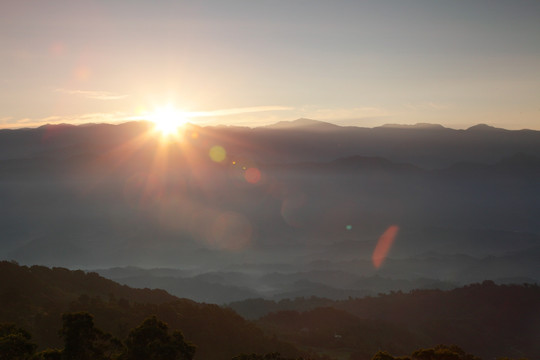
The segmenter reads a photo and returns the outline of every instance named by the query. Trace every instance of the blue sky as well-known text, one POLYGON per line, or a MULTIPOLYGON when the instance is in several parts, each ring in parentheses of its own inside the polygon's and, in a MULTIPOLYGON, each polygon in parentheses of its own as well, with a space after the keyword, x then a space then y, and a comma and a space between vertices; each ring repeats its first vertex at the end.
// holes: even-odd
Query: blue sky
POLYGON ((479 123, 514 129, 528 128, 540 129, 540 2, 535 0, 445 1, 382 0, 372 1, 322 1, 316 0, 260 1, 126 1, 36 1, 19 0, 0 3, 0 127, 36 126, 43 123, 121 122, 145 117, 161 106, 170 105, 187 112, 206 115, 191 118, 194 123, 258 126, 278 121, 306 117, 347 125, 375 126, 387 123, 410 124, 420 122, 440 123, 448 127, 463 128, 479 123))

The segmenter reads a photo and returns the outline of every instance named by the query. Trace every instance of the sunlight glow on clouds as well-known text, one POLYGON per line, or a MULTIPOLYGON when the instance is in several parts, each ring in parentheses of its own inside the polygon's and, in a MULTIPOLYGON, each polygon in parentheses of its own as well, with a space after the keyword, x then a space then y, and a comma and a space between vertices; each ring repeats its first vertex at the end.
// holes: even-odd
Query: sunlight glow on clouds
POLYGON ((12 128, 37 127, 48 124, 64 124, 62 123, 77 125, 89 123, 108 123, 115 124, 135 120, 133 117, 128 114, 120 112, 115 112, 113 113, 97 113, 79 114, 63 116, 52 116, 41 118, 24 118, 16 119, 12 117, 4 118, 0 119, 0 128, 12 128), (5 119, 10 119, 7 121, 1 121, 5 119))
POLYGON ((10 124, 12 122, 13 118, 14 117, 4 117, 0 118, 0 125, 3 124, 10 124))
MULTIPOLYGON (((242 125, 242 120, 247 118, 247 124, 253 126, 258 126, 261 122, 256 119, 261 115, 255 116, 255 114, 290 111, 295 109, 291 107, 281 106, 252 106, 250 107, 243 107, 203 111, 182 111, 183 117, 197 123, 210 125, 223 123, 225 122, 230 125, 242 125), (227 121, 219 120, 222 118, 227 118, 227 121)), ((144 120, 148 119, 149 114, 144 114, 139 118, 144 120)), ((263 120, 262 125, 266 124, 263 120)))
POLYGON ((129 96, 125 94, 118 94, 106 91, 101 91, 79 90, 74 90, 58 88, 54 91, 58 92, 73 95, 78 95, 82 96, 86 98, 100 100, 114 100, 123 99, 129 96))
MULTIPOLYGON (((88 123, 110 123, 115 124, 130 121, 146 120, 155 122, 167 132, 171 132, 173 126, 179 126, 186 122, 200 118, 216 118, 258 113, 288 110, 293 108, 281 106, 261 106, 238 108, 211 110, 213 111, 186 111, 174 110, 171 104, 167 106, 157 107, 155 111, 151 112, 146 111, 142 108, 134 113, 130 113, 118 111, 114 112, 108 112, 51 116, 39 118, 17 118, 10 116, 0 118, 0 127, 7 128, 35 127, 47 124, 69 123, 74 125, 88 123), (178 121, 170 121, 175 116, 179 117, 178 121), (172 122, 178 122, 178 124, 172 124, 172 122), (165 123, 159 120, 165 120, 165 123)), ((119 99, 128 95, 115 95, 107 92, 87 91, 59 89, 56 91, 103 100, 110 100, 119 99)))
POLYGON ((391 111, 382 107, 366 106, 364 107, 342 108, 317 108, 309 107, 302 109, 304 113, 303 117, 320 120, 334 120, 338 123, 344 120, 374 119, 379 118, 387 118, 393 115, 391 111))
POLYGON ((283 106, 253 106, 255 107, 250 107, 236 108, 216 110, 210 111, 192 112, 188 113, 193 117, 201 117, 224 116, 240 114, 257 112, 278 111, 287 110, 291 110, 294 108, 283 106))
POLYGON ((427 102, 423 103, 418 103, 416 104, 408 103, 404 105, 406 108, 414 110, 423 109, 428 109, 443 110, 448 108, 448 105, 441 104, 430 102, 427 102))

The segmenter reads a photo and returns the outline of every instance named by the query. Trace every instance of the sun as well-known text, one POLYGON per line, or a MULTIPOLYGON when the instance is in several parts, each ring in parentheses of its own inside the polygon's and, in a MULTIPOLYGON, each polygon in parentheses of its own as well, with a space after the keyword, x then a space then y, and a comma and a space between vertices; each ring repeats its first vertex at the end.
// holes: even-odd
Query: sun
POLYGON ((165 136, 174 134, 178 132, 179 127, 183 126, 188 120, 186 113, 173 107, 174 106, 167 106, 158 108, 148 116, 149 120, 153 122, 155 130, 165 136))

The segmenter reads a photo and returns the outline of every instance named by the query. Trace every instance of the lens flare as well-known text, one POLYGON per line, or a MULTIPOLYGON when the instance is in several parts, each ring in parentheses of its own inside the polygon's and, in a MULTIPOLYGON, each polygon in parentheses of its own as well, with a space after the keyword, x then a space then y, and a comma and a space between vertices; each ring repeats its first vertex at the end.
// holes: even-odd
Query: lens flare
POLYGON ((209 155, 213 162, 222 162, 226 157, 226 151, 222 146, 216 145, 211 148, 209 152, 209 155))
POLYGON ((91 71, 89 67, 81 65, 74 69, 73 72, 74 78, 79 81, 85 81, 89 79, 91 74, 91 71))
POLYGON ((392 246, 399 231, 399 227, 396 225, 391 225, 380 237, 372 255, 372 260, 373 264, 376 269, 380 268, 389 252, 392 246))
POLYGON ((244 179, 245 177, 246 181, 252 184, 254 184, 258 183, 261 179, 261 173, 259 169, 257 168, 252 167, 247 169, 244 174, 244 179))

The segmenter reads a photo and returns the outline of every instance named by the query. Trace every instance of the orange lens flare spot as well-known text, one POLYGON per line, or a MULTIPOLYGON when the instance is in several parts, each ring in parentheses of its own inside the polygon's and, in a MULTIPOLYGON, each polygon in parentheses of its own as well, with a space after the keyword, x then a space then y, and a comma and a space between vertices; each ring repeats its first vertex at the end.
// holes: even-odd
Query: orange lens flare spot
POLYGON ((251 167, 253 168, 248 168, 244 173, 244 177, 246 181, 252 184, 256 184, 257 183, 261 180, 261 175, 262 177, 260 170, 257 168, 255 168, 251 167))
POLYGON ((399 226, 395 225, 391 225, 380 237, 372 255, 372 260, 373 264, 376 269, 380 268, 387 256, 392 246, 399 231, 399 226))
POLYGON ((226 151, 222 146, 216 145, 211 148, 209 152, 209 156, 213 162, 222 162, 226 157, 226 151))
POLYGON ((87 67, 85 66, 80 66, 76 68, 75 68, 73 72, 74 77, 75 79, 80 81, 84 81, 89 79, 91 74, 91 70, 87 67))
POLYGON ((65 45, 61 42, 55 42, 49 47, 49 52, 54 56, 58 56, 56 57, 63 55, 65 52, 65 45))

